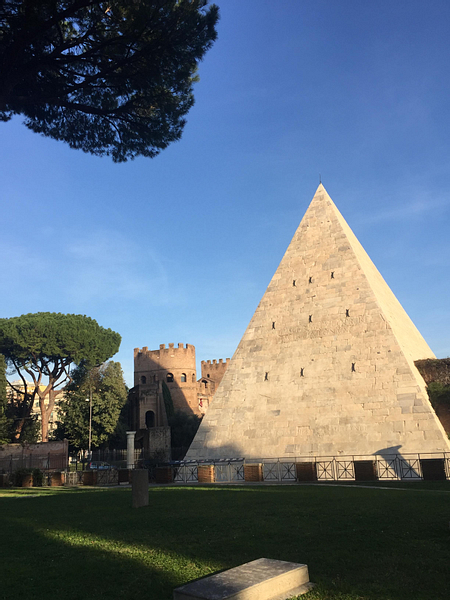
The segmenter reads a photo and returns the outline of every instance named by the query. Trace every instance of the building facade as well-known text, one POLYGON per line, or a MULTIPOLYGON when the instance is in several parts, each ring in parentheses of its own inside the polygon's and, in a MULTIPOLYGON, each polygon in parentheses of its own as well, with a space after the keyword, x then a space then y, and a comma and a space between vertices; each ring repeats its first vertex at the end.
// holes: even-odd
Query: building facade
POLYGON ((191 344, 169 343, 168 346, 161 344, 158 350, 150 350, 146 347, 134 349, 134 386, 130 393, 130 419, 132 429, 138 432, 157 427, 167 426, 168 422, 166 407, 169 393, 174 410, 201 417, 205 414, 211 402, 231 359, 210 360, 201 362, 201 377, 197 380, 195 347, 191 344))
MULTIPOLYGON (((48 418, 48 433, 49 439, 51 439, 60 419, 59 414, 60 409, 59 404, 64 397, 64 389, 50 392, 53 396, 54 400, 54 407, 48 418)), ((8 393, 9 401, 14 401, 14 399, 22 401, 25 391, 25 387, 21 379, 11 382, 15 389, 9 388, 8 393)), ((42 442, 41 412, 40 407, 39 398, 36 394, 32 407, 31 416, 37 420, 39 424, 39 430, 37 442, 42 442)), ((27 381, 27 391, 34 389, 34 383, 27 381)), ((47 395, 44 401, 46 408, 48 407, 49 395, 47 395)), ((46 385, 40 385, 40 391, 44 392, 46 388, 46 385)))

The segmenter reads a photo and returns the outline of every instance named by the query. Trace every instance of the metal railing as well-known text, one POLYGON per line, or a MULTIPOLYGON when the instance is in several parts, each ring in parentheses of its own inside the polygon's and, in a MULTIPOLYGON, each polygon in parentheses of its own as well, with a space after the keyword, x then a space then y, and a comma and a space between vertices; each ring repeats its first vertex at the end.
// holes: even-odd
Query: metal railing
MULTIPOLYGON (((81 455, 81 453, 75 454, 71 454, 69 457, 69 470, 74 471, 81 471, 86 469, 89 462, 105 462, 116 468, 126 468, 127 464, 127 451, 123 449, 104 449, 100 450, 93 450, 90 458, 86 455, 81 455)), ((135 463, 139 460, 141 450, 135 450, 135 463)))
POLYGON ((152 465, 151 479, 153 480, 158 467, 171 469, 173 483, 198 483, 198 466, 209 465, 214 467, 214 481, 218 483, 234 483, 248 480, 255 481, 255 476, 247 478, 245 472, 247 466, 258 465, 258 474, 257 481, 275 483, 346 481, 413 481, 437 479, 450 479, 450 453, 404 454, 367 455, 308 457, 248 459, 240 458, 189 460, 152 465))
POLYGON ((25 453, 20 454, 12 454, 0 457, 0 473, 6 473, 11 474, 20 469, 39 469, 43 471, 61 471, 67 469, 67 458, 65 455, 61 455, 49 453, 45 454, 25 453))
MULTIPOLYGON (((211 481, 218 483, 266 482, 271 483, 320 482, 381 481, 413 481, 437 479, 450 480, 450 453, 443 452, 430 454, 399 454, 334 456, 246 459, 242 457, 221 459, 184 460, 161 463, 152 462, 146 465, 149 470, 149 480, 158 482, 158 470, 163 472, 164 482, 185 483, 197 483, 199 479, 199 466, 213 466, 211 481)), ((77 470, 72 463, 67 470, 65 457, 50 454, 42 455, 31 454, 21 456, 11 455, 0 458, 0 472, 12 474, 16 470, 24 468, 37 468, 43 470, 49 482, 51 472, 65 470, 65 485, 82 485, 82 470, 77 470)), ((118 470, 114 469, 96 469, 97 485, 118 485, 118 470)), ((135 455, 136 462, 142 459, 142 451, 136 450, 135 455)), ((118 458, 126 455, 119 451, 115 451, 116 464, 118 458)), ((86 461, 80 461, 79 465, 82 469, 86 461)))

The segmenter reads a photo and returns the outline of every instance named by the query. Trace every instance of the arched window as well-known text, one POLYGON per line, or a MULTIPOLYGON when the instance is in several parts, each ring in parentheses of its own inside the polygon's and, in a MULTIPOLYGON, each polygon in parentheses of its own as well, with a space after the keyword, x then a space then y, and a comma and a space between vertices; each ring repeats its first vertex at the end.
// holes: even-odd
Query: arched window
POLYGON ((192 376, 192 383, 195 383, 196 379, 195 377, 195 373, 193 373, 192 376))
POLYGON ((152 411, 150 410, 146 412, 145 417, 145 423, 147 428, 151 428, 155 427, 155 413, 152 411))
POLYGON ((141 384, 146 384, 146 378, 145 376, 141 376, 141 384))
POLYGON ((187 381, 186 376, 185 372, 184 374, 183 372, 181 375, 181 382, 184 383, 187 381))
POLYGON ((208 386, 208 382, 206 380, 202 380, 202 382, 204 385, 204 386, 206 390, 208 386))
POLYGON ((172 382, 174 381, 174 377, 172 373, 167 373, 166 377, 166 381, 168 382, 172 382))

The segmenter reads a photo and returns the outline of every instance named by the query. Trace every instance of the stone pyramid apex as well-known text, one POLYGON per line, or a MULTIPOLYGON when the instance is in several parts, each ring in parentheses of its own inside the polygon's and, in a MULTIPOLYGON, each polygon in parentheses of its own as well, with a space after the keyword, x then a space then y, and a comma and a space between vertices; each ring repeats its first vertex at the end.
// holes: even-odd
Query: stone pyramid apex
POLYGON ((262 458, 378 454, 395 447, 401 452, 450 452, 449 441, 428 399, 425 383, 414 365, 415 360, 434 357, 432 352, 378 271, 322 185, 320 184, 243 336, 188 453, 187 458, 225 458, 235 456, 262 458))
POLYGON ((321 181, 319 185, 320 186, 318 186, 314 196, 318 195, 318 194, 323 192, 327 193, 325 188, 322 183, 321 181))

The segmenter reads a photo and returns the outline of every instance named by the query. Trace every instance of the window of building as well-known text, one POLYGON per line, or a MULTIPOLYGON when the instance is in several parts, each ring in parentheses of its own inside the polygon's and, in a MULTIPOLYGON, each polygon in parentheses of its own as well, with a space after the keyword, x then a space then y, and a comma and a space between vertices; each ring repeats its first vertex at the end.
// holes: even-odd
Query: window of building
POLYGON ((141 376, 141 384, 146 384, 146 378, 145 376, 141 376))
POLYGON ((208 386, 208 382, 206 380, 202 380, 202 382, 204 385, 204 386, 206 390, 208 386))
POLYGON ((174 381, 174 377, 172 373, 167 373, 166 377, 166 381, 168 382, 172 382, 174 381))
POLYGON ((187 381, 186 375, 187 374, 183 373, 181 375, 181 382, 184 383, 187 381))

